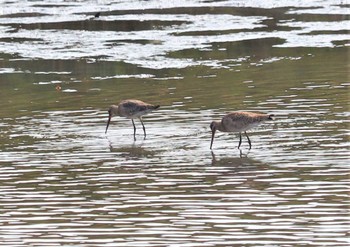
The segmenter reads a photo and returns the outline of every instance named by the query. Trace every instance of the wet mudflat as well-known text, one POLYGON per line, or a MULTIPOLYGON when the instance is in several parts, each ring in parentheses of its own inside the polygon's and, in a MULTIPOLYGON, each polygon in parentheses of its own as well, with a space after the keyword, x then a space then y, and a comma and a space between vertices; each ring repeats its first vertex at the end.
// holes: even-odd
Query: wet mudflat
POLYGON ((349 43, 347 5, 344 1, 308 1, 304 3, 289 1, 194 1, 129 1, 125 2, 67 1, 43 2, 1 1, 0 26, 0 94, 1 100, 0 127, 0 246, 277 246, 349 246, 349 81, 348 66, 349 43), (248 144, 244 138, 241 150, 237 150, 238 134, 217 133, 212 152, 209 148, 211 135, 209 125, 212 120, 219 119, 226 113, 235 110, 245 110, 276 114, 276 121, 264 124, 250 133, 253 147, 248 151, 248 144), (144 140, 141 124, 135 121, 138 128, 135 142, 131 120, 114 117, 105 136, 108 106, 128 97, 162 105, 160 109, 144 118, 148 136, 144 140))

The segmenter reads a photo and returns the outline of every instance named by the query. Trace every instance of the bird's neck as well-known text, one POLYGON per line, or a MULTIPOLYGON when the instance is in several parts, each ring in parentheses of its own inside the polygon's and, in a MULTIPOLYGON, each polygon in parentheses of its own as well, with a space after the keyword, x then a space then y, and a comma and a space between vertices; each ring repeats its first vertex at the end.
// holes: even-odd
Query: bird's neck
POLYGON ((216 129, 222 132, 226 132, 226 130, 222 123, 218 121, 216 123, 216 129))
POLYGON ((114 106, 111 110, 112 110, 112 116, 120 116, 119 106, 118 108, 118 106, 114 106))

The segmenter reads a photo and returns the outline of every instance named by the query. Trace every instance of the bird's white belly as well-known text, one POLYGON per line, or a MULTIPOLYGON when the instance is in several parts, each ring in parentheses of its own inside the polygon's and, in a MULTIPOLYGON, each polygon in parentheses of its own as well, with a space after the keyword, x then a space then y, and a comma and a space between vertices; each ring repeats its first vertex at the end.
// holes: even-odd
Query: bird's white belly
POLYGON ((252 129, 256 127, 261 123, 259 122, 255 122, 257 123, 252 123, 246 126, 245 125, 245 129, 244 127, 242 131, 246 131, 250 129, 252 129))
POLYGON ((148 111, 139 111, 141 112, 137 112, 130 114, 127 116, 125 116, 129 119, 139 118, 148 113, 148 111))
POLYGON ((248 130, 252 129, 256 127, 260 124, 260 122, 256 122, 256 123, 247 124, 241 125, 243 124, 239 124, 235 125, 233 129, 232 129, 228 131, 239 132, 244 132, 248 130))

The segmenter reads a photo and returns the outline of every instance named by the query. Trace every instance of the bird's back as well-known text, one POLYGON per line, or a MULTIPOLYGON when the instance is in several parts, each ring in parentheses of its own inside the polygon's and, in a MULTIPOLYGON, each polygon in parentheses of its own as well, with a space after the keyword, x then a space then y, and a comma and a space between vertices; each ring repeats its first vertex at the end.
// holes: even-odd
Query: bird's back
POLYGON ((152 105, 139 100, 135 100, 134 99, 130 100, 124 100, 119 103, 118 108, 120 116, 123 116, 129 118, 136 118, 146 114, 150 112, 155 109, 159 108, 159 105, 152 105))
POLYGON ((225 131, 228 132, 243 132, 248 130, 257 126, 264 121, 270 119, 270 115, 266 114, 247 112, 232 112, 225 115, 222 119, 222 127, 223 125, 225 131))

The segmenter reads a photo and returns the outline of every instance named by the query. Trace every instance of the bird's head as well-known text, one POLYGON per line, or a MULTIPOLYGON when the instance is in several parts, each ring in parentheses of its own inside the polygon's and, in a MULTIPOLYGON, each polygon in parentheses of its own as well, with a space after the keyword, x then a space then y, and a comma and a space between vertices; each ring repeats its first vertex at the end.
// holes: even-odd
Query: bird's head
POLYGON ((217 124, 214 120, 212 123, 211 121, 210 128, 212 132, 216 131, 217 128, 217 124))
POLYGON ((112 117, 117 115, 118 113, 118 106, 114 105, 111 105, 109 109, 108 110, 108 119, 107 126, 105 132, 106 134, 112 117))
POLYGON ((109 117, 112 117, 118 115, 118 106, 114 105, 111 105, 109 109, 108 110, 109 117))
POLYGON ((212 136, 211 140, 210 149, 212 149, 212 147, 214 139, 215 133, 218 128, 220 124, 219 122, 215 121, 214 121, 210 124, 210 128, 212 132, 212 136))

